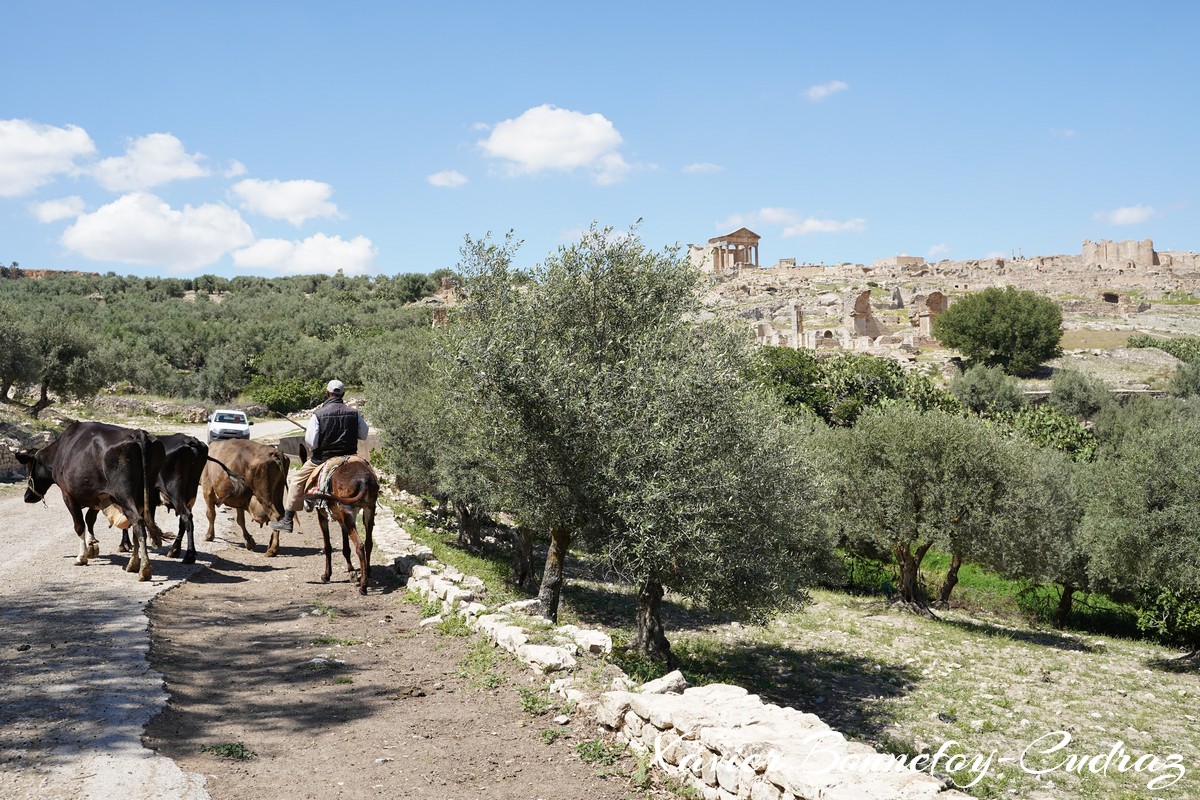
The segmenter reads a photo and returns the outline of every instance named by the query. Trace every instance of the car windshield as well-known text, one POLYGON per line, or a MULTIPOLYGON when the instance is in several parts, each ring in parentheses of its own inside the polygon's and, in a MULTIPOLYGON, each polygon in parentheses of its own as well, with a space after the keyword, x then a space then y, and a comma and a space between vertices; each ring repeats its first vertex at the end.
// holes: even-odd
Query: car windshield
POLYGON ((220 423, 228 423, 245 424, 246 420, 245 416, 240 414, 226 413, 221 414, 217 414, 214 421, 220 423))

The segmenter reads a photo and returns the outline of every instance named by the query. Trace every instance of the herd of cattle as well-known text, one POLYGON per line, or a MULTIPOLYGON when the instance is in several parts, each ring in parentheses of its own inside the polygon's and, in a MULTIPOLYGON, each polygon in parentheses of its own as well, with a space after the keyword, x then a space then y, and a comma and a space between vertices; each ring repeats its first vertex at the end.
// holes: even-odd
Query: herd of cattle
MULTIPOLYGON (((248 440, 220 440, 208 445, 185 433, 157 437, 144 431, 96 422, 73 422, 55 441, 38 451, 17 453, 28 474, 25 503, 40 502, 53 484, 58 486, 80 541, 77 565, 87 565, 89 557, 99 556, 99 546, 92 527, 101 512, 125 529, 120 550, 132 551, 125 571, 139 572, 141 581, 152 578, 148 540, 153 539, 156 547, 161 546, 163 535, 154 520, 155 509, 162 503, 179 517, 179 531, 167 557, 178 558, 185 534, 188 540, 183 563, 194 563, 196 557, 192 509, 199 490, 203 490, 208 522, 205 541, 213 541, 217 505, 233 508, 247 548, 256 546, 245 525, 246 511, 260 526, 281 517, 289 467, 287 456, 275 447, 248 440)), ((266 556, 275 556, 279 548, 279 532, 274 530, 266 556)))

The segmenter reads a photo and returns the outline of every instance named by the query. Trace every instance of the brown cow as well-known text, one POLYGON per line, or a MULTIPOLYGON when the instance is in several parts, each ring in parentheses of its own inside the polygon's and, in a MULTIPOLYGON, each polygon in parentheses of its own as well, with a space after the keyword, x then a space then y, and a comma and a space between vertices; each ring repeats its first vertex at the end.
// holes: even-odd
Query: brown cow
MULTIPOLYGON (((202 472, 200 484, 207 508, 208 527, 204 541, 212 541, 215 537, 216 505, 224 505, 236 510, 237 523, 241 530, 247 549, 253 549, 256 543, 247 530, 245 523, 245 511, 249 510, 254 521, 261 525, 279 518, 283 512, 283 502, 288 472, 288 459, 274 447, 248 440, 232 439, 215 441, 208 447, 210 456, 244 479, 244 485, 239 488, 234 484, 221 466, 209 461, 202 472)), ((271 543, 264 555, 272 557, 277 554, 279 547, 279 531, 272 531, 271 543)))

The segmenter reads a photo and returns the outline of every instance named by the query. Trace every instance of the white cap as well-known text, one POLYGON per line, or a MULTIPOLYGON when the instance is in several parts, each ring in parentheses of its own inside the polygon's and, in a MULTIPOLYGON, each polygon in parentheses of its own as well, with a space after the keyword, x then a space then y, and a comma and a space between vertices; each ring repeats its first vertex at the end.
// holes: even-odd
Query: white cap
POLYGON ((338 380, 334 379, 329 381, 326 387, 326 391, 333 394, 340 395, 344 394, 345 388, 344 384, 338 380))

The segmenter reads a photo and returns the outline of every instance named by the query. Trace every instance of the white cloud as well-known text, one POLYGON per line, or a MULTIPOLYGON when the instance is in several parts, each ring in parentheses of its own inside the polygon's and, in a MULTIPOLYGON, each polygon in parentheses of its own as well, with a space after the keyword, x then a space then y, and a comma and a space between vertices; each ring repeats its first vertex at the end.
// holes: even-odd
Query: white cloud
POLYGON ((549 170, 569 171, 583 169, 591 172, 595 181, 603 185, 615 183, 624 178, 631 168, 617 150, 623 139, 611 122, 599 113, 588 114, 555 107, 548 104, 529 109, 515 119, 509 119, 496 124, 487 138, 478 141, 478 145, 488 156, 505 160, 510 175, 532 174, 549 170))
POLYGON ((274 219, 286 220, 298 228, 307 220, 319 217, 327 218, 338 216, 337 205, 327 201, 334 191, 329 184, 310 180, 292 180, 288 181, 247 179, 235 184, 231 189, 239 199, 241 208, 274 219))
POLYGON ((79 216, 85 209, 85 202, 81 197, 72 195, 60 199, 31 204, 30 209, 35 218, 44 223, 48 223, 79 216))
POLYGON ((950 247, 944 243, 939 243, 930 247, 927 254, 928 258, 933 259, 947 255, 950 251, 950 247))
POLYGON ((446 170, 432 174, 427 177, 427 182, 434 186, 444 188, 458 188, 468 183, 468 179, 465 175, 453 170, 446 170))
POLYGON ((1063 138, 1075 138, 1078 134, 1077 130, 1066 128, 1052 128, 1049 133, 1053 136, 1063 138))
POLYGON ((187 154, 180 139, 168 133, 153 133, 133 140, 129 145, 124 156, 106 158, 91 168, 90 172, 103 187, 111 191, 141 191, 176 180, 208 176, 210 171, 199 163, 205 157, 197 153, 187 154))
POLYGON ((371 269, 378 252, 369 239, 361 235, 347 241, 338 236, 332 237, 319 233, 300 241, 277 239, 263 239, 233 254, 234 265, 242 268, 267 269, 286 274, 309 273, 321 273, 332 274, 341 269, 345 275, 364 274, 371 269))
POLYGON ((163 265, 173 270, 194 269, 212 264, 228 252, 254 241, 253 233, 237 211, 221 204, 208 204, 176 210, 154 194, 134 191, 92 212, 81 215, 62 235, 61 242, 65 247, 92 260, 151 265, 163 265))
POLYGON ((53 180, 55 176, 72 171, 75 167, 75 158, 95 153, 95 146, 86 132, 73 124, 63 128, 16 119, 0 121, 0 196, 11 197, 25 194, 53 180))
POLYGON ((706 174, 720 172, 724 170, 722 166, 717 164, 705 162, 696 163, 685 165, 682 169, 683 173, 694 174, 706 174))
POLYGON ((866 219, 856 218, 843 221, 810 217, 803 217, 793 209, 766 207, 758 211, 745 214, 735 214, 718 223, 717 228, 726 231, 738 228, 768 225, 782 228, 781 238, 789 238, 817 233, 861 232, 866 230, 866 219))
POLYGON ((236 159, 233 159, 228 162, 222 172, 222 176, 226 178, 233 178, 246 174, 248 170, 244 164, 236 159))
POLYGON ((794 236, 806 236, 814 234, 862 233, 866 228, 866 220, 861 217, 850 219, 819 219, 815 217, 800 217, 799 213, 791 209, 776 209, 768 207, 749 213, 736 213, 715 224, 719 229, 727 231, 742 228, 762 227, 764 225, 781 228, 780 236, 790 240, 794 236))
POLYGON ((1156 212, 1153 207, 1136 205, 1098 212, 1094 216, 1095 220, 1117 226, 1132 225, 1143 223, 1155 216, 1156 212))
POLYGON ((824 84, 814 85, 806 90, 805 95, 807 99, 813 102, 819 102, 838 92, 844 91, 849 89, 849 85, 841 80, 834 80, 824 84))

